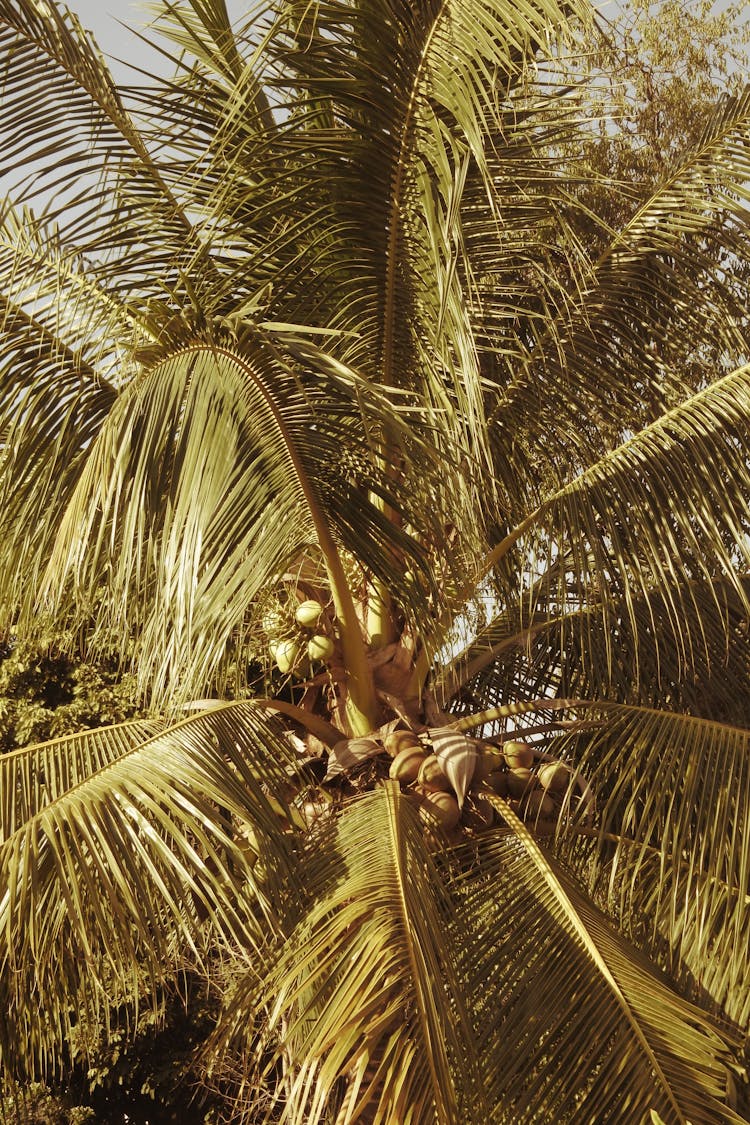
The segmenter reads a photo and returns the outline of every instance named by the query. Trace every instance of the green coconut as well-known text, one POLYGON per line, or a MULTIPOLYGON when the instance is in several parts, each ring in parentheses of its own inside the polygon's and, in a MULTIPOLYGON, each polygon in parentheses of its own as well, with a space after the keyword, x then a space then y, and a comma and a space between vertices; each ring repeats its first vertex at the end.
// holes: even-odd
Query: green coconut
POLYGON ((328 661, 334 653, 335 647, 333 640, 328 636, 321 634, 316 634, 307 642, 307 655, 311 661, 328 661))
POLYGON ((534 775, 530 769, 523 767, 518 767, 508 771, 506 775, 507 780, 508 792, 510 796, 517 799, 522 797, 535 786, 536 782, 534 775))
POLYGON ((449 831, 457 826, 461 815, 457 800, 452 794, 442 791, 434 791, 424 788, 420 788, 419 792, 422 799, 419 809, 420 818, 429 826, 437 824, 445 831, 449 831))
POLYGON ((559 793, 565 792, 568 788, 571 780, 572 772, 568 766, 559 761, 548 761, 539 767, 538 776, 540 783, 544 789, 559 793))
POLYGON ((317 623, 323 612, 324 607, 319 601, 311 599, 302 602, 297 608, 295 612, 295 619, 299 625, 305 628, 311 628, 317 623))
POLYGON ((420 785, 435 791, 452 792, 452 787, 450 781, 444 772, 436 755, 432 754, 427 756, 420 766, 417 780, 420 785))
POLYGON ((383 740, 383 744, 386 751, 394 758, 401 750, 411 747, 416 747, 423 750, 423 745, 417 734, 410 730, 398 729, 387 734, 383 740))
POLYGON ((534 762, 534 753, 532 747, 522 741, 516 740, 510 740, 502 744, 502 748, 503 754, 508 765, 511 769, 520 768, 530 768, 534 762))
POLYGON ((400 751, 394 758, 389 769, 389 776, 402 782, 408 784, 416 781, 422 764, 426 757, 421 747, 407 746, 400 751))
POLYGON ((286 639, 268 643, 277 665, 280 671, 284 674, 289 673, 292 669, 297 661, 300 651, 300 647, 297 641, 293 639, 286 639))

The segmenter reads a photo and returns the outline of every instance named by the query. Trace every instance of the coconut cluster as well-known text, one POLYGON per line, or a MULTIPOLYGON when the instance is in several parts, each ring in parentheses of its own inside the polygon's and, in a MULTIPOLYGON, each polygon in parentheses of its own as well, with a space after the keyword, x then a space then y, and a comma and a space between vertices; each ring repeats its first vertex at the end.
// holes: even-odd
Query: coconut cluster
POLYGON ((503 798, 523 821, 540 831, 552 831, 578 782, 571 768, 563 762, 540 753, 528 744, 518 740, 509 740, 499 745, 478 741, 474 772, 462 807, 437 755, 414 732, 398 730, 384 738, 385 749, 392 755, 389 776, 399 781, 406 794, 418 803, 420 818, 429 826, 439 825, 447 833, 461 826, 479 830, 492 825, 499 816, 488 797, 490 791, 503 798))
POLYGON ((270 653, 280 672, 287 674, 301 667, 305 662, 312 663, 325 662, 331 658, 335 650, 335 643, 330 633, 331 625, 325 613, 324 607, 318 600, 310 599, 300 603, 294 612, 295 631, 294 635, 281 638, 271 637, 268 642, 270 653))

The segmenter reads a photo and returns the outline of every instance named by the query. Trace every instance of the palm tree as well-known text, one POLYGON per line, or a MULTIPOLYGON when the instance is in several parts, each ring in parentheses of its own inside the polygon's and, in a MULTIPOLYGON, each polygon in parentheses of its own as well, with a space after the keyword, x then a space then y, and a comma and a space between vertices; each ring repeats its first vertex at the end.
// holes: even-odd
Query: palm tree
POLYGON ((580 92, 557 81, 557 62, 595 31, 586 0, 283 0, 259 5, 233 30, 223 0, 159 0, 154 28, 175 75, 118 91, 91 39, 57 0, 0 0, 3 106, 0 127, 8 186, 2 213, 0 600, 5 632, 28 636, 51 619, 90 654, 120 652, 157 717, 72 736, 0 758, 1 1063, 8 1078, 60 1073, 73 1028, 108 1028, 117 1004, 153 1005, 190 970, 224 982, 225 1006, 204 1060, 206 1076, 233 1090, 234 1119, 297 1122, 742 1122, 744 1041, 749 1022, 750 731, 747 726, 750 385, 742 262, 749 252, 750 93, 721 101, 694 152, 614 231, 590 213, 580 92))

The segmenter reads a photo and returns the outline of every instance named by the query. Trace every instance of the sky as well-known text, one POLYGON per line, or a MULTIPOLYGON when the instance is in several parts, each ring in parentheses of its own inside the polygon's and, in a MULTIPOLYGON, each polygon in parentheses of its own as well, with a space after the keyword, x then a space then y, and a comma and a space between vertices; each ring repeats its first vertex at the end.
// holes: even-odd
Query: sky
MULTIPOLYGON (((77 14, 84 27, 92 32, 105 55, 111 60, 115 58, 123 59, 135 66, 151 69, 159 65, 159 56, 122 25, 128 24, 134 27, 143 27, 151 17, 141 0, 66 0, 67 6, 77 14)), ((227 7, 231 17, 236 20, 248 6, 245 0, 227 0, 227 7)), ((112 69, 116 79, 122 79, 126 73, 126 68, 114 63, 112 69)))

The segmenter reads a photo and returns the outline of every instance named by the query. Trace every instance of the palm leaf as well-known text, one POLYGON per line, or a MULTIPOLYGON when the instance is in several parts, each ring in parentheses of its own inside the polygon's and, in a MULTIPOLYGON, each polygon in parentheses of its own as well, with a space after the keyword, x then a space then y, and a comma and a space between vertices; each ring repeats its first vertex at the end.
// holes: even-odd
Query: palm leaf
POLYGON ((552 856, 544 852, 503 800, 487 795, 506 820, 512 834, 482 841, 459 853, 452 887, 459 905, 458 928, 473 935, 461 943, 462 967, 470 994, 485 1067, 485 1083, 498 1122, 609 1120, 644 1121, 652 1107, 674 1124, 742 1121, 726 1103, 735 1041, 724 1038, 704 1013, 678 996, 635 949, 629 946, 552 856))
POLYGON ((692 612, 689 626, 675 616, 667 594, 658 590, 632 597, 629 604, 613 598, 609 611, 609 627, 603 625, 602 605, 594 598, 584 607, 568 606, 559 617, 554 603, 546 613, 542 605, 526 628, 522 627, 518 607, 495 614, 458 654, 436 671, 435 689, 446 703, 452 696, 464 701, 472 697, 472 710, 485 710, 506 700, 529 698, 549 694, 588 699, 609 698, 631 703, 658 704, 715 719, 743 724, 746 713, 741 687, 747 674, 748 648, 745 626, 748 581, 742 577, 743 597, 739 597, 730 580, 689 582, 681 595, 681 605, 692 612), (631 616, 637 624, 633 632, 631 616), (534 688, 524 688, 525 680, 534 688))
MULTIPOLYGON (((673 636, 681 632, 683 646, 700 645, 701 616, 692 594, 695 588, 711 591, 716 578, 724 581, 743 605, 745 596, 739 573, 746 568, 747 497, 750 489, 743 407, 750 389, 750 368, 743 366, 697 393, 590 466, 541 505, 491 552, 488 561, 502 558, 519 539, 534 562, 525 579, 530 592, 524 603, 524 625, 540 609, 586 605, 593 595, 601 607, 603 629, 616 629, 620 606, 626 606, 631 634, 637 637, 638 621, 634 606, 653 589, 665 591, 673 636), (715 468, 709 476, 704 469, 709 464, 715 468)), ((721 605, 715 596, 715 613, 721 617, 721 605)))
MULTIPOLYGON (((140 683, 159 695, 169 686, 174 699, 202 694, 219 664, 231 637, 242 629, 251 601, 304 550, 315 549, 345 594, 337 546, 345 547, 415 603, 420 588, 431 581, 417 540, 386 519, 368 495, 383 498, 431 542, 439 544, 443 529, 422 520, 419 502, 441 467, 406 424, 398 424, 388 401, 347 370, 306 346, 306 373, 258 333, 248 342, 192 343, 131 382, 112 405, 92 444, 78 458, 78 476, 63 513, 45 521, 47 540, 23 560, 26 575, 46 559, 43 593, 63 613, 70 607, 80 614, 84 628, 93 610, 99 631, 93 642, 126 651, 131 636, 136 638, 140 683), (406 457, 422 463, 410 501, 407 480, 398 492, 384 489, 375 472, 367 440, 356 431, 365 407, 371 423, 387 416, 395 439, 399 431, 406 457), (404 582, 403 556, 414 558, 423 576, 411 587, 404 582), (106 580, 111 595, 96 609, 97 592, 106 580), (350 451, 342 462, 339 455, 342 444, 350 451)), ((32 615, 40 592, 10 573, 5 604, 19 604, 32 615)), ((40 501, 31 481, 22 502, 8 505, 15 519, 40 501)), ((9 497, 14 493, 12 463, 5 476, 9 497)), ((32 431, 28 445, 37 449, 41 438, 32 431)), ((345 607, 336 604, 343 631, 345 607)))
POLYGON ((52 0, 42 5, 29 0, 5 0, 0 7, 0 46, 4 59, 4 106, 0 142, 13 177, 9 195, 19 203, 43 199, 48 221, 66 220, 66 238, 91 260, 97 259, 97 273, 120 282, 124 277, 137 278, 139 290, 163 296, 165 291, 180 292, 183 301, 191 305, 207 259, 185 201, 173 194, 113 82, 100 51, 72 13, 52 0), (29 97, 33 98, 34 113, 29 111, 29 97))
POLYGON ((660 959, 673 977, 738 1025, 747 1029, 750 1011, 747 987, 750 950, 741 935, 746 932, 750 907, 745 841, 750 824, 750 776, 748 772, 748 731, 717 722, 640 707, 612 704, 601 704, 592 711, 604 721, 598 731, 574 752, 562 744, 592 785, 599 810, 598 823, 586 861, 592 888, 598 885, 623 928, 660 959))
POLYGON ((19 752, 3 760, 6 823, 0 848, 0 955, 4 1018, 0 1040, 0 1056, 7 1073, 37 1073, 60 1062, 73 1023, 82 1020, 108 1025, 107 1005, 140 998, 156 1005, 160 987, 190 964, 197 965, 227 940, 244 948, 264 943, 288 891, 299 896, 285 762, 293 762, 279 729, 253 704, 228 704, 148 737, 147 724, 130 724, 19 752), (252 830, 253 851, 249 853, 238 828, 252 830), (253 871, 259 853, 262 876, 253 871), (38 1004, 28 1005, 29 995, 38 996, 38 1004))
POLYGON ((700 145, 618 233, 574 299, 538 341, 525 362, 516 362, 513 381, 507 383, 497 410, 496 454, 502 465, 513 452, 519 461, 519 433, 523 433, 528 472, 544 464, 547 472, 556 473, 560 463, 587 462, 593 449, 605 450, 685 398, 688 391, 716 378, 717 368, 737 367, 748 361, 743 325, 747 296, 744 283, 735 272, 723 273, 716 265, 723 255, 747 258, 747 139, 750 126, 750 90, 719 103, 708 123, 700 145))
MULTIPOLYGON (((69 501, 86 448, 94 439, 129 372, 126 353, 149 336, 149 327, 135 310, 93 278, 77 252, 63 245, 60 235, 27 212, 18 213, 7 204, 0 227, 0 263, 6 280, 0 306, 3 357, 0 366, 0 415, 5 423, 0 458, 6 482, 12 479, 12 486, 3 488, 4 534, 2 553, 6 590, 15 583, 34 587, 39 564, 30 561, 52 533, 61 508, 69 501), (25 558, 18 570, 19 554, 25 558)), ((15 612, 14 598, 11 594, 10 611, 15 612)))
MULTIPOLYGON (((318 840, 303 870, 309 898, 296 906, 289 919, 287 937, 276 954, 271 953, 266 968, 231 1000, 216 1040, 216 1050, 235 1052, 247 1074, 272 1076, 271 1066, 263 1069, 263 1047, 276 1043, 279 1054, 293 1062, 283 1100, 282 1120, 313 1125, 335 1110, 337 1087, 344 1078, 346 1091, 339 1120, 439 1121, 486 1120, 489 1110, 477 1081, 474 1049, 454 968, 456 951, 445 941, 448 904, 414 810, 391 782, 385 788, 367 795, 342 811, 334 837, 318 840), (269 1010, 265 1037, 258 1043, 253 1013, 261 1006, 269 1010)), ((263 1100, 262 1079, 247 1078, 248 1094, 263 1100)), ((248 1099, 243 1109, 250 1117, 257 1108, 248 1099)))
POLYGON ((566 26, 569 14, 553 4, 526 7, 521 15, 515 6, 430 0, 418 5, 394 3, 385 22, 380 4, 352 6, 331 1, 314 7, 289 2, 282 7, 282 27, 288 27, 288 44, 281 43, 279 67, 298 104, 300 93, 310 101, 315 159, 303 169, 307 180, 322 184, 314 199, 330 199, 330 214, 320 213, 308 226, 313 236, 321 218, 338 237, 324 242, 330 249, 329 276, 337 278, 336 303, 329 322, 337 328, 357 331, 349 361, 376 371, 385 385, 419 385, 434 411, 434 423, 481 441, 484 413, 482 383, 461 281, 465 253, 461 222, 461 199, 468 168, 476 163, 487 186, 485 142, 498 123, 496 90, 517 83, 526 58, 566 26), (392 58, 400 60, 390 84, 372 85, 372 74, 381 74, 392 58), (315 34, 325 37, 325 52, 306 50, 315 34), (331 127, 320 126, 321 102, 330 108, 331 127))
POLYGON ((0 815, 1 840, 5 841, 49 803, 158 733, 165 723, 146 719, 127 722, 116 726, 86 731, 17 750, 0 756, 0 797, 2 804, 0 815))

